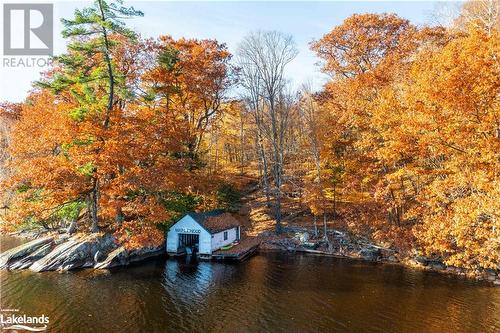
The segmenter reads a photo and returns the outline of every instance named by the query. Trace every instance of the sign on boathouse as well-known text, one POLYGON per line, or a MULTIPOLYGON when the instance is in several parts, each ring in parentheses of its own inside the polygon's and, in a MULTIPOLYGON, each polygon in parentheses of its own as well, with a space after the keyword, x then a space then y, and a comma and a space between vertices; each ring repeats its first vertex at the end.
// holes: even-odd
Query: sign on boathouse
POLYGON ((172 255, 181 255, 187 253, 193 253, 210 256, 213 252, 235 241, 240 239, 240 227, 239 223, 232 215, 221 210, 215 210, 202 213, 188 213, 173 225, 172 225, 167 234, 166 247, 168 253, 172 255))

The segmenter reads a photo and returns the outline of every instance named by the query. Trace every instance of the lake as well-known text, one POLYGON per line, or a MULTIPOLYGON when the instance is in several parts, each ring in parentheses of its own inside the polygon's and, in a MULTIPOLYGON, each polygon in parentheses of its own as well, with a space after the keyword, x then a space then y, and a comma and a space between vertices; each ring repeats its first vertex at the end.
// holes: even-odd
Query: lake
MULTIPOLYGON (((134 266, 106 271, 82 270, 71 272, 56 272, 34 273, 29 271, 1 272, 1 309, 19 309, 18 314, 38 316, 43 314, 49 317, 48 332, 475 332, 500 332, 500 288, 493 288, 486 284, 431 272, 423 272, 394 265, 369 263, 344 259, 275 253, 255 256, 239 264, 194 261, 187 258, 177 259, 156 259, 134 266)), ((3 237, 2 250, 22 242, 3 237)))

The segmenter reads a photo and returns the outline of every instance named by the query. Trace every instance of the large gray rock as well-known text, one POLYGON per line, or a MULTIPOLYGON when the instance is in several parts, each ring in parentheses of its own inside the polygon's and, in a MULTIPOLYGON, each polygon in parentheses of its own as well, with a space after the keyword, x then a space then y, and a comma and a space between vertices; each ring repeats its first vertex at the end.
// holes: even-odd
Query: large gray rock
POLYGON ((24 257, 17 261, 15 261, 9 265, 8 269, 25 269, 31 266, 34 262, 39 260, 45 256, 52 251, 53 245, 54 244, 50 243, 44 245, 37 250, 30 254, 24 257))
POLYGON ((9 235, 26 238, 32 239, 39 238, 43 235, 49 231, 50 230, 48 230, 44 228, 40 228, 42 229, 27 230, 23 230, 11 233, 9 235))
POLYGON ((94 268, 99 269, 106 269, 120 266, 124 266, 147 259, 153 257, 159 256, 165 254, 165 244, 157 247, 146 247, 129 251, 127 251, 124 247, 120 247, 111 252, 103 261, 95 264, 94 268))
POLYGON ((25 257, 29 256, 34 253, 41 248, 49 244, 49 250, 54 241, 54 236, 49 236, 38 239, 34 240, 4 252, 0 256, 0 268, 8 268, 17 261, 18 261, 25 257))
POLYGON ((294 239, 295 239, 302 243, 308 242, 308 241, 310 238, 310 236, 308 232, 307 231, 305 232, 299 232, 295 234, 294 239))
POLYGON ((418 255, 416 256, 414 257, 416 258, 414 258, 417 263, 421 265, 426 266, 429 264, 429 259, 427 257, 418 255))
POLYGON ((360 251, 359 254, 363 259, 372 261, 376 261, 380 257, 381 253, 380 249, 372 247, 367 247, 369 248, 365 248, 360 251))
POLYGON ((429 261, 428 266, 429 267, 434 270, 442 270, 446 269, 446 267, 442 262, 438 261, 429 261))
POLYGON ((146 247, 130 251, 129 256, 129 262, 132 263, 141 261, 149 258, 158 256, 166 254, 165 243, 161 245, 156 247, 146 247))
POLYGON ((111 251, 116 247, 113 236, 108 234, 92 234, 88 235, 71 237, 64 242, 55 247, 52 251, 31 265, 30 270, 37 272, 55 270, 69 270, 77 268, 92 267, 94 266, 94 258, 97 252, 99 251, 107 253, 111 251))
POLYGON ((110 253, 109 254, 102 262, 99 262, 95 264, 94 268, 99 269, 106 269, 118 266, 122 266, 130 264, 129 263, 129 258, 127 250, 126 250, 123 246, 116 249, 110 253))
POLYGON ((86 235, 75 235, 71 237, 67 235, 53 236, 37 239, 5 252, 0 255, 0 268, 15 269, 24 269, 28 268, 33 271, 37 272, 57 270, 69 270, 78 268, 93 267, 100 269, 118 266, 123 266, 152 257, 165 254, 165 248, 164 244, 158 247, 146 247, 130 251, 116 245, 114 237, 110 234, 95 233, 86 235))

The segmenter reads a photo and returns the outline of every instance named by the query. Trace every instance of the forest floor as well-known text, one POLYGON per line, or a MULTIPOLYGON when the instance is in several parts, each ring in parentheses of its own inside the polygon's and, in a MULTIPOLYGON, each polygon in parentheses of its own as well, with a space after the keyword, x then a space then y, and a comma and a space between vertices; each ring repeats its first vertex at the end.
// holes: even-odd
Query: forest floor
MULTIPOLYGON (((272 202, 267 203, 265 192, 261 187, 256 176, 247 174, 239 175, 238 174, 231 177, 232 182, 236 184, 239 190, 242 195, 240 208, 238 212, 238 217, 246 235, 251 236, 257 236, 265 232, 274 232, 276 227, 276 222, 272 206, 272 202)), ((313 217, 308 211, 299 198, 284 196, 282 200, 282 227, 302 227, 311 228, 314 226, 313 221, 313 217)), ((326 222, 329 227, 333 226, 333 222, 326 222)))
MULTIPOLYGON (((247 174, 233 174, 231 180, 235 184, 242 195, 241 197, 240 208, 236 215, 241 224, 243 234, 250 237, 260 237, 265 244, 267 244, 266 248, 288 248, 300 245, 296 242, 291 242, 296 240, 300 233, 308 233, 307 237, 314 241, 319 241, 323 239, 323 221, 318 221, 317 228, 318 234, 315 236, 314 219, 308 209, 301 201, 301 199, 288 195, 284 195, 282 199, 282 219, 281 224, 283 233, 276 235, 276 221, 274 215, 273 202, 267 203, 265 192, 260 185, 256 176, 247 174), (268 245, 274 242, 278 245, 276 247, 268 245)), ((339 230, 336 228, 338 224, 333 221, 327 220, 327 226, 328 234, 345 234, 346 230, 339 230)), ((364 242, 369 242, 365 237, 364 242)), ((335 237, 331 237, 333 242, 335 237)))
MULTIPOLYGON (((241 195, 240 209, 236 214, 242 226, 242 231, 249 236, 256 236, 275 232, 276 228, 276 223, 272 196, 268 205, 266 198, 266 194, 260 185, 256 175, 248 174, 233 174, 230 181, 235 184, 241 195)), ((314 218, 300 198, 285 194, 282 199, 282 219, 281 224, 284 229, 314 229, 314 218)), ((326 223, 328 230, 341 228, 339 222, 328 219, 326 223)), ((323 218, 317 220, 317 227, 319 231, 323 230, 323 218)))

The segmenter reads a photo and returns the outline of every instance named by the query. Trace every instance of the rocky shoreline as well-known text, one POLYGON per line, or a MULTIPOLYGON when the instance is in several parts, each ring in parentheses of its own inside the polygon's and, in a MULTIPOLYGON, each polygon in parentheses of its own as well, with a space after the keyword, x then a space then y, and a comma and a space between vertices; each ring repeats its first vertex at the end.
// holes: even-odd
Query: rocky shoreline
POLYGON ((264 232, 261 236, 262 240, 260 247, 260 251, 284 251, 292 253, 305 253, 313 255, 327 256, 360 260, 390 264, 394 264, 421 270, 430 271, 488 282, 495 286, 500 286, 500 272, 492 270, 472 271, 457 267, 450 266, 446 266, 443 262, 419 255, 410 256, 406 255, 402 255, 395 250, 381 247, 371 243, 363 239, 354 239, 346 233, 335 230, 329 230, 329 243, 322 238, 315 237, 312 231, 307 228, 291 228, 285 229, 285 233, 281 236, 276 236, 271 233, 264 232))
POLYGON ((112 234, 101 233, 68 235, 64 234, 46 234, 42 233, 36 234, 19 233, 15 236, 37 238, 0 254, 0 269, 14 270, 19 269, 28 269, 35 272, 52 271, 58 270, 65 271, 80 268, 106 269, 119 266, 124 266, 152 257, 161 255, 165 253, 164 245, 157 247, 147 247, 130 251, 116 244, 115 239, 112 234))
MULTIPOLYGON (((145 247, 140 249, 128 250, 117 244, 113 235, 105 233, 79 234, 71 235, 55 233, 50 234, 45 231, 21 231, 10 236, 33 239, 28 242, 0 254, 0 269, 14 270, 27 269, 35 272, 52 271, 65 271, 81 268, 108 269, 114 267, 124 266, 157 256, 165 255, 165 246, 151 247, 145 247)), ((329 237, 329 243, 320 237, 315 237, 313 232, 307 228, 289 227, 279 236, 271 232, 265 232, 259 235, 260 241, 259 251, 282 251, 290 253, 305 253, 313 255, 329 256, 392 264, 396 264, 421 270, 432 271, 479 280, 483 280, 500 287, 500 272, 491 270, 473 271, 468 271, 462 268, 447 266, 442 262, 418 255, 412 256, 404 256, 392 249, 384 248, 371 243, 364 239, 355 239, 346 233, 335 230, 328 231, 329 237)))

